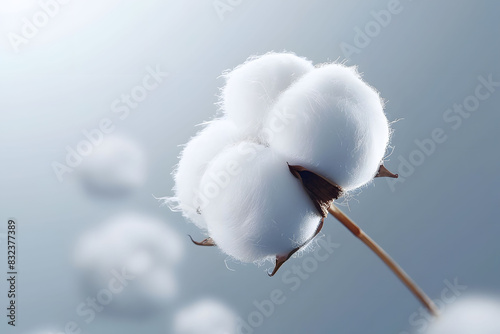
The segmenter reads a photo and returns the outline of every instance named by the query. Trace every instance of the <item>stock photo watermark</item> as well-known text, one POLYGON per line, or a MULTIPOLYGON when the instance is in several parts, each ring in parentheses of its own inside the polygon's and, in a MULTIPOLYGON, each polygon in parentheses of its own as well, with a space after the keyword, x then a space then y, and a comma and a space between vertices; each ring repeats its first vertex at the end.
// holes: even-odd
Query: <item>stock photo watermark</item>
POLYGON ((404 8, 400 0, 390 0, 387 4, 385 9, 374 10, 370 11, 371 20, 361 27, 357 26, 354 27, 354 34, 352 42, 342 42, 339 46, 345 58, 349 58, 355 54, 360 54, 362 50, 369 46, 374 39, 379 36, 383 29, 387 27, 392 21, 394 17, 402 12, 404 8))
POLYGON ((289 289, 282 289, 278 288, 271 291, 268 297, 261 300, 254 300, 252 304, 254 309, 244 318, 240 318, 238 327, 236 333, 241 334, 249 334, 254 333, 254 330, 262 326, 265 322, 265 320, 271 317, 279 306, 283 304, 287 301, 287 294, 298 290, 304 281, 308 280, 314 272, 318 270, 320 263, 327 261, 340 246, 340 244, 333 242, 330 235, 316 239, 316 246, 314 250, 302 259, 300 263, 292 265, 291 269, 284 271, 281 276, 281 282, 289 289))
POLYGON ((404 183, 406 179, 412 176, 415 172, 417 167, 421 166, 428 158, 436 152, 439 145, 447 141, 451 131, 457 131, 462 125, 464 121, 472 116, 474 112, 478 111, 482 101, 489 99, 500 85, 500 81, 494 81, 492 73, 485 76, 477 76, 478 82, 473 92, 464 98, 461 103, 456 103, 451 107, 445 110, 442 115, 442 119, 449 128, 439 127, 434 128, 426 138, 414 140, 416 148, 406 155, 399 155, 397 159, 399 163, 397 171, 399 178, 395 179, 386 178, 387 184, 393 193, 396 189, 396 185, 400 183, 404 183))
POLYGON ((16 324, 18 311, 18 296, 19 292, 18 285, 18 262, 17 258, 18 248, 17 232, 18 230, 17 219, 13 218, 8 218, 6 224, 6 234, 0 234, 0 244, 6 251, 6 270, 7 292, 6 290, 7 302, 6 313, 7 324, 15 328, 16 324))
POLYGON ((245 1, 241 0, 214 0, 212 4, 215 11, 220 20, 220 21, 224 21, 227 14, 231 13, 232 12, 245 1))
MULTIPOLYGON (((232 178, 240 175, 243 171, 243 167, 239 161, 233 160, 228 160, 222 169, 208 174, 209 181, 205 183, 196 195, 194 202, 196 207, 191 209, 201 213, 205 207, 225 189, 230 183, 232 178)), ((296 121, 296 116, 288 111, 285 107, 271 117, 267 126, 260 132, 259 137, 262 142, 269 142, 275 135, 284 130, 287 125, 293 121, 296 121)), ((242 142, 237 145, 238 153, 245 158, 245 162, 248 163, 252 161, 258 156, 258 152, 253 144, 248 142, 242 142)))
MULTIPOLYGON (((453 303, 467 290, 468 286, 464 285, 459 282, 457 276, 451 281, 446 278, 443 282, 445 287, 441 291, 439 298, 432 300, 441 312, 445 310, 447 306, 453 303)), ((423 333, 428 327, 435 319, 427 310, 421 307, 419 309, 411 314, 408 319, 408 323, 413 329, 412 333, 423 333)), ((398 334, 410 334, 410 331, 402 331, 398 334)))
MULTIPOLYGON (((83 138, 72 146, 68 145, 65 147, 66 153, 64 162, 57 161, 53 161, 51 166, 58 180, 62 183, 65 175, 71 173, 80 166, 86 157, 92 154, 95 148, 102 144, 105 137, 115 131, 117 124, 112 118, 105 117, 100 120, 95 128, 82 130, 83 138)), ((112 101, 110 108, 111 112, 118 117, 118 121, 125 121, 130 115, 132 110, 137 109, 144 100, 148 97, 150 93, 158 88, 168 75, 168 72, 163 72, 158 64, 155 68, 148 66, 140 84, 136 85, 127 93, 122 93, 120 97, 112 101)))
POLYGON ((21 24, 18 32, 8 32, 7 37, 11 46, 16 53, 19 52, 21 47, 28 44, 34 38, 39 35, 40 31, 46 27, 50 22, 52 20, 59 15, 61 8, 71 2, 73 0, 39 0, 38 3, 39 8, 29 17, 23 17, 21 20, 21 24))
POLYGON ((108 281, 107 285, 98 290, 96 294, 92 296, 87 296, 87 298, 76 306, 75 311, 78 320, 71 320, 65 323, 62 331, 51 332, 48 334, 79 334, 84 332, 84 325, 88 325, 96 319, 98 313, 102 312, 108 305, 112 303, 116 296, 123 292, 126 287, 138 277, 128 272, 126 265, 119 271, 113 268, 110 272, 111 277, 108 281))

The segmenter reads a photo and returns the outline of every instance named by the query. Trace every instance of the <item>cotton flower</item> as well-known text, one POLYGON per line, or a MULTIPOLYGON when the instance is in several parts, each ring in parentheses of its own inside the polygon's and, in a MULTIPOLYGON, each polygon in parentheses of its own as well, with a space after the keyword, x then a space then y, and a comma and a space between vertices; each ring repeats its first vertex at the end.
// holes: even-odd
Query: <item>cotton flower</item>
POLYGON ((371 181, 376 174, 384 156, 389 138, 389 129, 381 100, 377 92, 363 81, 355 69, 338 64, 329 64, 313 70, 302 77, 299 81, 284 92, 274 106, 268 119, 273 121, 273 116, 278 117, 277 113, 286 113, 288 119, 270 139, 270 147, 285 156, 290 164, 299 165, 311 169, 332 181, 346 191, 355 189, 371 181))
POLYGON ((257 133, 262 126, 263 121, 274 104, 282 92, 288 88, 306 73, 314 69, 312 63, 304 58, 299 57, 291 53, 268 53, 259 57, 253 57, 243 64, 237 67, 226 75, 227 82, 222 91, 222 99, 221 103, 224 111, 228 118, 232 121, 245 133, 253 134, 257 133))
POLYGON ((224 304, 217 300, 210 298, 204 298, 178 311, 174 318, 173 327, 174 327, 173 334, 203 334, 207 333, 214 334, 237 334, 238 316, 234 311, 224 304))
MULTIPOLYGON (((176 269, 183 255, 183 248, 180 236, 171 228, 163 222, 151 217, 138 214, 128 213, 115 216, 82 236, 75 249, 74 260, 75 266, 79 269, 88 294, 99 300, 99 293, 104 289, 109 289, 110 282, 118 276, 125 277, 120 291, 112 294, 112 302, 104 306, 106 311, 112 311, 122 314, 141 314, 157 310, 168 304, 175 298, 178 288, 176 269)), ((113 290, 121 287, 116 282, 113 290)))
POLYGON ((466 297, 453 303, 447 307, 440 317, 431 324, 425 334, 495 334, 500 333, 500 302, 494 299, 475 296, 476 297, 466 297))
POLYGON ((175 197, 169 200, 188 218, 208 232, 208 238, 195 244, 207 246, 217 245, 225 253, 242 262, 258 262, 275 258, 276 264, 273 274, 290 256, 310 242, 319 233, 331 203, 345 192, 364 185, 377 176, 394 176, 381 165, 389 138, 389 127, 379 94, 361 79, 356 69, 337 64, 330 64, 314 67, 310 61, 288 53, 271 53, 249 60, 225 75, 227 82, 222 91, 221 104, 225 118, 214 121, 187 144, 175 173, 175 197))

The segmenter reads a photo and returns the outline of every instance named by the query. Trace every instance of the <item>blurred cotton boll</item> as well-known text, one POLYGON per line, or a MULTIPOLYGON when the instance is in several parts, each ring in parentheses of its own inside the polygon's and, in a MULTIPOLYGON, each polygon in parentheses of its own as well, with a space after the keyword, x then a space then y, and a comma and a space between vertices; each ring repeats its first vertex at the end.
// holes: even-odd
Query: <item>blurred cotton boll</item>
POLYGON ((79 176, 85 188, 90 195, 101 198, 113 198, 122 197, 130 194, 144 185, 147 174, 147 166, 145 154, 143 150, 137 143, 126 137, 115 135, 105 136, 101 144, 94 146, 91 154, 83 158, 81 166, 78 169, 79 176))
POLYGON ((200 205, 197 201, 198 197, 200 180, 205 171, 210 160, 219 153, 227 146, 233 144, 239 137, 236 126, 230 120, 220 119, 211 122, 201 131, 196 136, 192 138, 182 151, 179 163, 174 173, 175 185, 174 189, 175 193, 175 197, 166 199, 168 203, 173 209, 182 211, 183 215, 195 223, 199 228, 206 228, 206 224, 198 211, 200 205))
POLYGON ((336 64, 327 64, 313 70, 305 75, 281 95, 278 101, 273 108, 264 127, 273 127, 269 122, 279 118, 281 113, 285 113, 287 117, 278 130, 270 138, 270 146, 285 156, 290 164, 303 166, 329 179, 346 190, 351 190, 370 182, 375 175, 384 156, 390 133, 387 119, 383 111, 383 105, 377 92, 363 81, 355 68, 336 64))
POLYGON ((285 255, 314 236, 321 219, 314 205, 298 181, 290 172, 285 160, 269 148, 250 142, 243 142, 236 146, 229 147, 213 159, 202 178, 200 188, 204 203, 201 211, 207 223, 209 234, 223 252, 243 262, 251 262, 272 259, 277 255, 285 255))
POLYGON ((292 53, 268 53, 258 57, 253 57, 243 64, 237 67, 226 75, 227 82, 222 91, 222 100, 221 102, 223 109, 230 120, 234 121, 237 126, 246 133, 254 134, 258 132, 262 125, 263 120, 281 93, 289 87, 295 81, 314 68, 311 62, 292 53))
POLYGON ((496 334, 500 333, 500 301, 496 299, 477 296, 470 296, 459 300, 448 306, 438 319, 431 324, 425 334, 496 334))
POLYGON ((99 294, 106 294, 106 301, 103 306, 106 311, 122 314, 144 315, 159 310, 171 303, 176 296, 178 289, 176 270, 183 255, 183 244, 179 235, 165 223, 152 217, 129 213, 120 215, 112 218, 93 230, 84 235, 79 241, 76 248, 74 258, 76 267, 80 270, 87 293, 99 301, 99 294), (110 290, 111 294, 107 292, 102 290, 110 290))
POLYGON ((232 309, 215 299, 205 298, 205 299, 200 300, 189 306, 182 309, 176 313, 173 324, 173 334, 237 334, 238 316, 232 309))

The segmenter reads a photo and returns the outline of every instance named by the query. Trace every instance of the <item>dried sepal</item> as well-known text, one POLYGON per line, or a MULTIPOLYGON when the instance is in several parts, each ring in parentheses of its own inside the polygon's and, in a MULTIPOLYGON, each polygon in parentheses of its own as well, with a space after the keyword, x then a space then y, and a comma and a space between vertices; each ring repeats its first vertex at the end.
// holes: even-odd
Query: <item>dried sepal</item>
POLYGON ((382 164, 381 164, 377 173, 375 176, 375 178, 380 177, 384 177, 397 178, 400 176, 397 174, 395 174, 391 172, 382 164))
POLYGON ((324 223, 324 218, 322 218, 313 236, 311 237, 305 242, 301 245, 295 248, 287 254, 285 255, 277 255, 276 258, 276 264, 274 269, 271 274, 267 274, 271 277, 274 276, 279 269, 290 257, 307 244, 318 235, 323 227, 324 223))
POLYGON ((201 246, 217 246, 211 237, 209 237, 205 239, 200 242, 194 240, 191 236, 192 235, 188 235, 193 243, 196 245, 201 246))
POLYGON ((323 218, 327 216, 329 208, 335 199, 336 199, 343 195, 343 191, 340 187, 324 177, 304 167, 297 165, 288 165, 291 173, 300 180, 305 190, 313 202, 318 211, 323 218))

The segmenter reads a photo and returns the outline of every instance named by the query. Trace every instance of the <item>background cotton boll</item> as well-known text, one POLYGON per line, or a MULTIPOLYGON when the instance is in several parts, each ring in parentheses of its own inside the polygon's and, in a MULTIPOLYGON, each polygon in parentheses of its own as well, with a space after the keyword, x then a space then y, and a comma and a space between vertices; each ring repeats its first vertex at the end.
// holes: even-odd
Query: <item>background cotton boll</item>
POLYGON ((174 173, 175 187, 174 186, 175 198, 171 199, 173 203, 173 208, 182 211, 183 215, 192 221, 200 228, 207 228, 203 218, 197 211, 200 205, 198 196, 199 192, 198 188, 202 176, 210 160, 227 146, 235 142, 239 136, 236 127, 230 120, 220 119, 211 122, 201 131, 197 135, 191 139, 182 151, 179 163, 174 173))
POLYGON ((279 113, 284 113, 287 117, 269 139, 271 147, 284 155, 289 163, 301 165, 323 175, 347 190, 355 189, 367 183, 373 179, 384 156, 389 137, 389 128, 378 93, 371 87, 363 82, 356 70, 339 64, 330 64, 315 69, 307 74, 282 94, 267 120, 267 128, 272 126, 271 121, 281 119, 279 113))
POLYGON ((126 284, 120 292, 114 294, 112 302, 104 307, 107 312, 141 315, 155 311, 169 304, 176 295, 177 289, 176 267, 183 255, 183 244, 178 233, 163 222, 151 217, 135 214, 122 214, 111 219, 99 227, 89 232, 80 239, 76 247, 74 259, 76 267, 81 271, 83 282, 88 296, 95 296, 100 290, 108 288, 110 282, 117 274, 131 278, 125 278, 126 284))
POLYGON ((85 157, 79 170, 81 180, 88 192, 93 196, 106 197, 120 197, 131 193, 144 185, 146 179, 147 169, 146 158, 144 152, 140 146, 130 139, 125 137, 115 135, 104 137, 103 142, 94 147, 92 152, 89 156, 85 157))
POLYGON ((174 318, 173 327, 174 327, 173 334, 204 334, 208 333, 213 334, 237 334, 238 315, 226 305, 217 300, 209 298, 205 298, 194 303, 178 311, 174 318))
POLYGON ((446 308, 439 318, 431 324, 425 334, 491 334, 500 333, 500 302, 492 298, 474 296, 458 300, 446 308))
POLYGON ((269 53, 256 58, 252 58, 232 71, 227 74, 227 82, 222 92, 222 104, 225 112, 231 120, 233 120, 237 126, 249 133, 253 133, 259 130, 266 115, 280 94, 294 82, 306 73, 312 70, 314 67, 310 61, 299 57, 291 53, 269 53))
POLYGON ((223 252, 243 262, 260 261, 278 255, 286 255, 294 248, 312 237, 320 221, 320 217, 310 199, 297 179, 290 173, 286 160, 276 154, 269 148, 250 142, 243 142, 238 145, 230 147, 216 157, 210 164, 202 179, 200 189, 206 202, 202 210, 210 235, 223 252))

